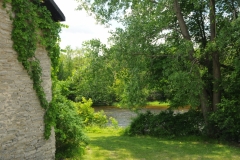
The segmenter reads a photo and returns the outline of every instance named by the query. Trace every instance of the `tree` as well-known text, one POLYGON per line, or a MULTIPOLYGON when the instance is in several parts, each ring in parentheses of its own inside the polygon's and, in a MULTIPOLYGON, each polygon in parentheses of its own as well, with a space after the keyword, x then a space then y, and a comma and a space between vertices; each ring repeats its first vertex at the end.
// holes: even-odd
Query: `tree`
POLYGON ((73 50, 70 46, 66 47, 60 57, 60 62, 58 75, 58 79, 64 81, 67 85, 67 91, 64 96, 73 101, 81 101, 83 96, 88 99, 91 98, 95 104, 110 104, 115 101, 115 95, 113 92, 114 75, 112 73, 112 67, 110 63, 109 59, 106 55, 105 48, 106 48, 98 39, 94 39, 89 41, 84 42, 82 48, 73 50))
POLYGON ((79 96, 76 98, 80 99, 83 97, 90 98, 93 100, 94 104, 110 104, 115 100, 112 88, 114 76, 112 73, 111 66, 108 58, 105 54, 105 51, 104 51, 106 47, 100 41, 96 39, 92 39, 94 40, 87 41, 83 44, 83 48, 82 48, 84 56, 83 59, 88 62, 83 66, 79 67, 85 69, 77 70, 76 71, 73 77, 73 79, 74 83, 77 84, 76 89, 76 94, 79 96))
POLYGON ((71 46, 67 46, 60 55, 59 64, 58 73, 57 77, 58 75, 58 80, 65 80, 70 77, 72 76, 74 64, 73 63, 74 53, 75 55, 73 48, 72 50, 71 46))
MULTIPOLYGON (((111 23, 111 20, 116 20, 124 25, 124 29, 118 28, 112 35, 111 40, 113 45, 111 48, 117 62, 129 73, 127 78, 124 83, 126 88, 130 88, 127 100, 132 104, 135 102, 140 103, 139 99, 141 94, 134 94, 139 92, 142 93, 143 88, 149 89, 156 88, 162 88, 166 96, 170 99, 173 106, 180 106, 189 104, 193 107, 200 107, 205 119, 206 124, 208 124, 208 115, 217 111, 220 104, 225 96, 223 95, 228 95, 226 80, 234 71, 238 70, 231 60, 236 61, 239 53, 237 46, 232 40, 235 36, 229 38, 230 45, 225 43, 221 35, 225 35, 227 29, 231 23, 235 23, 238 19, 239 0, 221 0, 217 1, 213 0, 162 0, 164 1, 154 0, 139 1, 133 0, 110 1, 102 0, 95 1, 79 0, 79 9, 85 9, 89 14, 93 14, 100 23, 106 24, 111 23), (227 49, 222 46, 228 46, 227 49)), ((235 87, 234 82, 229 82, 235 87)))

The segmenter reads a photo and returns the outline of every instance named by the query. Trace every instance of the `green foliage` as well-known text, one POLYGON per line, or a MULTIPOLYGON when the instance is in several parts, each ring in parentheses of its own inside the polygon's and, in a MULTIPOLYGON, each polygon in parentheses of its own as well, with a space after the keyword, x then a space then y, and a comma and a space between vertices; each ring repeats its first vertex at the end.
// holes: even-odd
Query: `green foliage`
POLYGON ((96 105, 109 105, 115 101, 115 95, 112 87, 114 79, 114 75, 112 71, 111 61, 106 55, 105 51, 105 46, 98 40, 90 40, 92 41, 87 41, 83 44, 83 48, 74 50, 70 48, 70 46, 66 47, 64 51, 60 56, 60 62, 58 75, 58 79, 68 82, 69 86, 68 88, 69 92, 68 98, 73 101, 77 102, 82 100, 82 97, 86 97, 87 99, 91 98, 95 106, 96 105))
POLYGON ((240 28, 239 24, 240 22, 239 16, 238 18, 222 26, 222 31, 219 36, 216 42, 217 47, 220 47, 221 53, 222 75, 223 75, 221 88, 224 92, 222 93, 223 97, 222 102, 218 106, 218 111, 209 114, 210 125, 212 125, 214 130, 216 133, 215 137, 230 141, 239 142, 240 138, 240 123, 239 125, 240 116, 239 118, 240 112, 239 103, 240 95, 239 97, 240 87, 240 62, 239 58, 240 50, 240 36, 239 32, 240 28))
POLYGON ((112 125, 115 129, 118 129, 119 127, 118 122, 115 118, 111 117, 109 117, 109 119, 112 125))
MULTIPOLYGON (((238 113, 237 103, 232 109, 226 102, 235 102, 239 101, 239 74, 240 67, 239 58, 240 49, 239 1, 233 0, 231 2, 223 0, 206 0, 198 1, 200 0, 142 1, 130 0, 112 1, 100 0, 96 1, 82 0, 77 0, 79 3, 79 9, 85 9, 90 15, 94 15, 97 20, 106 25, 114 20, 122 24, 124 28, 118 28, 111 33, 110 41, 112 46, 107 50, 114 64, 113 68, 114 78, 114 90, 121 105, 131 107, 141 106, 151 92, 161 93, 165 100, 169 100, 171 106, 176 107, 189 105, 193 108, 201 108, 202 113, 206 124, 208 124, 208 115, 213 111, 213 115, 218 116, 226 114, 226 118, 231 114, 224 110, 234 111, 238 113), (221 105, 225 106, 223 111, 221 105)), ((234 122, 238 120, 238 117, 234 116, 234 122)), ((239 124, 235 123, 237 129, 239 124)))
POLYGON ((84 128, 84 124, 82 120, 81 116, 79 116, 78 111, 73 102, 69 100, 64 96, 63 96, 62 92, 66 92, 64 90, 64 84, 63 86, 61 82, 56 84, 55 93, 54 92, 55 97, 53 102, 56 108, 55 107, 56 115, 56 125, 55 129, 56 135, 56 158, 58 159, 63 158, 67 158, 83 154, 84 148, 88 143, 88 138, 85 134, 83 128, 84 128))
POLYGON ((73 49, 72 50, 70 46, 67 46, 63 51, 62 49, 63 53, 60 54, 59 63, 58 73, 57 74, 58 80, 66 80, 72 76, 74 71, 74 69, 78 66, 74 66, 74 56, 77 56, 74 54, 77 54, 73 49))
POLYGON ((204 127, 204 123, 203 118, 200 112, 193 110, 189 110, 188 112, 180 114, 180 113, 176 114, 172 111, 170 110, 166 110, 168 111, 163 111, 158 114, 154 114, 149 111, 145 113, 141 113, 132 121, 128 130, 127 129, 127 134, 132 135, 149 135, 158 137, 167 136, 171 137, 172 136, 182 136, 197 135, 201 134, 202 130, 204 127))
MULTIPOLYGON (((111 65, 111 61, 105 52, 106 46, 104 45, 98 40, 93 39, 93 40, 88 41, 83 44, 84 47, 82 48, 84 53, 85 59, 86 59, 88 63, 85 67, 85 70, 82 72, 77 72, 76 78, 81 80, 77 87, 77 91, 78 99, 81 99, 81 96, 92 99, 95 105, 108 105, 115 101, 115 97, 113 91, 112 92, 112 87, 114 79, 114 75, 112 71, 111 65)), ((74 82, 76 82, 75 79, 74 82)))
POLYGON ((91 107, 93 102, 92 101, 91 99, 87 100, 86 98, 82 98, 82 102, 75 103, 75 106, 77 110, 78 115, 82 118, 84 126, 92 126, 94 125, 102 127, 105 126, 108 122, 107 116, 105 114, 103 110, 99 111, 101 112, 96 112, 95 113, 94 108, 91 107))
POLYGON ((173 107, 185 106, 189 105, 193 107, 196 107, 200 105, 199 98, 200 91, 202 90, 202 82, 196 77, 194 77, 194 75, 188 72, 180 71, 176 72, 172 72, 169 76, 167 81, 172 83, 170 85, 166 85, 164 89, 165 89, 165 93, 171 101, 170 104, 173 107))
POLYGON ((54 79, 56 72, 56 68, 58 64, 58 59, 60 51, 59 44, 59 33, 61 29, 60 23, 57 23, 52 20, 50 11, 45 7, 41 5, 41 1, 39 0, 29 1, 31 0, 16 0, 12 1, 4 0, 3 2, 3 6, 6 7, 6 3, 11 3, 12 7, 12 11, 15 15, 13 18, 10 13, 10 18, 13 22, 12 21, 13 26, 12 33, 13 47, 17 53, 19 62, 21 62, 23 66, 27 71, 30 77, 33 81, 33 87, 36 92, 39 99, 41 105, 46 111, 52 113, 46 113, 44 118, 45 122, 45 138, 49 138, 50 134, 51 127, 55 122, 55 113, 54 108, 49 109, 49 104, 46 98, 42 85, 42 70, 39 61, 35 55, 35 52, 38 45, 41 45, 45 47, 51 60, 52 70, 52 78, 54 79))
POLYGON ((87 100, 86 98, 82 98, 82 102, 74 102, 68 99, 67 96, 69 92, 68 87, 69 83, 66 81, 58 81, 55 86, 53 104, 50 109, 54 107, 56 112, 57 110, 56 117, 56 125, 55 129, 56 135, 56 158, 59 159, 66 158, 70 158, 83 155, 85 148, 89 141, 87 136, 86 136, 84 131, 90 127, 103 127, 107 125, 108 119, 103 111, 98 112, 94 112, 94 109, 91 107, 93 103, 91 99, 87 100))
POLYGON ((238 143, 240 140, 240 109, 239 105, 240 105, 238 101, 232 100, 232 101, 224 99, 222 103, 218 106, 218 110, 210 115, 209 117, 209 121, 210 125, 214 126, 214 129, 217 134, 215 136, 218 138, 229 141, 233 141, 238 143))

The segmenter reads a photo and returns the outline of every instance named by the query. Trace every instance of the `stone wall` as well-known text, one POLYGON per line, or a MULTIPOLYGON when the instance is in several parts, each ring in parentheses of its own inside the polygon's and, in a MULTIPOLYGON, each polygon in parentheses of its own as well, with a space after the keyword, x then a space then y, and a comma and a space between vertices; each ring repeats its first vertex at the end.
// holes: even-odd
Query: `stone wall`
MULTIPOLYGON (((43 119, 45 111, 41 107, 39 101, 33 88, 33 84, 22 64, 17 61, 17 54, 12 48, 11 32, 12 28, 12 23, 6 11, 2 6, 2 0, 0 0, 0 160, 13 160, 17 159, 21 160, 25 159, 38 160, 43 160, 54 159, 55 151, 55 136, 53 131, 49 140, 45 140, 43 135, 44 131, 44 124, 43 119)), ((48 101, 51 101, 51 86, 50 65, 50 61, 44 48, 38 46, 37 53, 37 57, 40 61, 42 67, 43 77, 43 85, 48 101)), ((10 4, 6 7, 10 10, 10 4)))

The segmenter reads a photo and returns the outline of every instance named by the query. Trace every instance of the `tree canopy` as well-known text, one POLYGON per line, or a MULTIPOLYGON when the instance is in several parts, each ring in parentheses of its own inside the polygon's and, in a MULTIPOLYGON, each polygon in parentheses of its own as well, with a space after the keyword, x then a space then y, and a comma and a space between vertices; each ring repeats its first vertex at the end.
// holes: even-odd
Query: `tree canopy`
POLYGON ((121 100, 126 104, 134 106, 146 100, 146 95, 144 91, 155 91, 163 93, 170 101, 173 106, 191 105, 191 107, 200 108, 207 124, 209 113, 214 113, 218 111, 222 105, 227 106, 229 101, 235 101, 239 105, 237 92, 239 83, 237 80, 239 76, 239 28, 237 24, 239 23, 239 0, 221 0, 217 1, 213 0, 145 0, 141 1, 137 0, 99 0, 95 1, 83 0, 76 0, 80 3, 78 9, 85 9, 89 14, 94 16, 100 23, 105 24, 111 23, 112 20, 116 20, 125 27, 114 30, 110 39, 112 45, 109 49, 109 53, 118 67, 116 74, 123 85, 121 91, 122 95, 121 100))

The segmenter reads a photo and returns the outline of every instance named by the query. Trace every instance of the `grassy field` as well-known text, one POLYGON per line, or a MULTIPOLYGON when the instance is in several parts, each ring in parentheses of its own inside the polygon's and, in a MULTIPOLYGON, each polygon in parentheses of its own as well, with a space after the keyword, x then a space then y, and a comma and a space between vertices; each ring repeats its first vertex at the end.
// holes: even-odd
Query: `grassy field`
POLYGON ((168 139, 160 138, 162 139, 147 137, 137 137, 121 136, 121 130, 111 129, 97 129, 95 130, 88 131, 88 135, 91 140, 89 145, 84 156, 80 158, 76 158, 74 159, 93 160, 176 160, 215 160, 213 159, 222 160, 236 160, 240 159, 240 148, 235 147, 216 143, 217 142, 212 141, 212 142, 196 137, 192 137, 177 139, 168 139))
MULTIPOLYGON (((146 107, 147 108, 159 108, 162 109, 160 108, 165 109, 169 108, 169 103, 167 102, 151 101, 149 102, 147 102, 146 107)), ((111 107, 113 107, 116 106, 114 107, 118 106, 118 103, 113 103, 113 104, 109 106, 111 107)), ((99 106, 94 106, 97 107, 99 106)), ((105 107, 107 107, 106 105, 105 107)))
POLYGON ((166 102, 152 101, 151 102, 147 102, 147 106, 154 106, 165 107, 169 107, 169 103, 167 102, 166 102))

